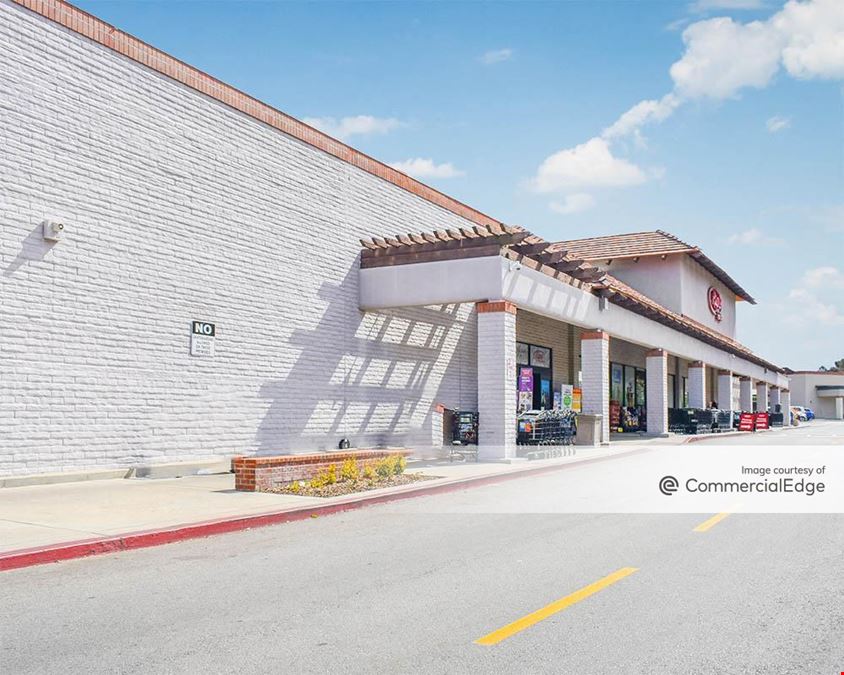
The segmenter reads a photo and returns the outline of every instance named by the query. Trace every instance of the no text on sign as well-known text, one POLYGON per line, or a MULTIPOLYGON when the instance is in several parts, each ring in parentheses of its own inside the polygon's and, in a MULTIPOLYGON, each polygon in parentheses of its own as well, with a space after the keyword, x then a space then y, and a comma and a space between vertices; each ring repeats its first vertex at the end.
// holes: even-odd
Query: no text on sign
POLYGON ((192 321, 192 333, 198 335, 202 335, 210 337, 215 337, 215 324, 209 322, 197 321, 192 321))
POLYGON ((214 346, 216 331, 216 327, 214 323, 195 320, 191 322, 191 333, 190 352, 191 356, 202 357, 214 357, 214 346))

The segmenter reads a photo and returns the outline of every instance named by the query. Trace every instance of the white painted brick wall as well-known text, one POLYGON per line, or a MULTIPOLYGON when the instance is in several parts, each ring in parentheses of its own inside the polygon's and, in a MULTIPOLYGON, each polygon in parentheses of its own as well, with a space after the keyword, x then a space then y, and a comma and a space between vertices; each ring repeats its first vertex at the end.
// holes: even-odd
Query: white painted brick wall
POLYGON ((739 402, 741 411, 746 412, 752 412, 753 408, 753 402, 752 398, 753 384, 752 379, 740 379, 740 398, 739 402))
POLYGON ((757 412, 763 412, 767 411, 769 402, 768 399, 768 387, 767 383, 761 382, 756 382, 756 389, 757 412))
POLYGON ((581 339, 582 375, 582 412, 587 414, 602 415, 602 441, 609 442, 609 341, 605 339, 581 339))
POLYGON ((659 435, 668 433, 668 362, 666 353, 659 355, 647 355, 646 360, 647 426, 647 434, 659 435))
POLYGON ((781 404, 781 390, 778 388, 771 388, 769 394, 769 404, 772 412, 776 412, 776 406, 781 404))
POLYGON ((785 426, 790 426, 790 420, 791 395, 790 391, 783 391, 781 395, 781 404, 784 416, 783 421, 785 426))
POLYGON ((710 401, 706 401, 706 365, 701 366, 690 366, 688 370, 688 399, 690 408, 707 408, 710 401))
POLYGON ((438 445, 440 432, 432 417, 433 403, 473 409, 477 404, 476 319, 471 304, 366 314, 357 310, 359 237, 468 225, 466 221, 403 190, 299 142, 5 1, 0 0, 0 411, 0 475, 185 460, 235 453, 302 451, 333 447, 345 435, 358 445, 385 444, 438 445), (189 325, 194 318, 217 323, 216 358, 189 357, 189 325), (39 226, 44 217, 60 217, 67 225, 65 240, 51 247, 40 239, 39 226))
POLYGON ((498 459, 516 456, 516 389, 514 377, 515 369, 516 316, 509 311, 485 312, 477 314, 477 357, 478 379, 479 443, 479 455, 485 459, 498 459))

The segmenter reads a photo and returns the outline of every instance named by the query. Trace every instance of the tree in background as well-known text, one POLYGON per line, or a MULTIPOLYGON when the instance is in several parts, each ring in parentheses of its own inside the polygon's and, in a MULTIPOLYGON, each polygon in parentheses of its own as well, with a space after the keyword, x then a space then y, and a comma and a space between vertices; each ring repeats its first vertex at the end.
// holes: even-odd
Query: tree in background
POLYGON ((844 372, 844 358, 843 358, 836 361, 832 367, 828 368, 824 366, 820 366, 819 370, 825 372, 837 372, 839 371, 844 372))

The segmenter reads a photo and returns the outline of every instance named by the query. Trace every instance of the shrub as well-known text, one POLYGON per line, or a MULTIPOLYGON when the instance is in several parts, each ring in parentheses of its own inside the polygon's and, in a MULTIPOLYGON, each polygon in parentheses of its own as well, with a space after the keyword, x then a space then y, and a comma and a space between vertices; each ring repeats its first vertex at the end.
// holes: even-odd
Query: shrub
POLYGON ((363 475, 365 479, 371 481, 376 478, 376 473, 375 469, 372 464, 366 464, 363 471, 363 475))
POLYGON ((359 469, 357 464, 353 458, 349 458, 344 463, 341 469, 340 476, 341 481, 349 481, 356 482, 359 478, 359 469))
POLYGON ((375 466, 375 470, 378 476, 382 478, 386 478, 394 473, 392 457, 386 457, 378 461, 375 466))
POLYGON ((336 465, 331 464, 326 470, 316 474, 310 479, 309 483, 310 487, 316 489, 335 484, 337 481, 336 465))

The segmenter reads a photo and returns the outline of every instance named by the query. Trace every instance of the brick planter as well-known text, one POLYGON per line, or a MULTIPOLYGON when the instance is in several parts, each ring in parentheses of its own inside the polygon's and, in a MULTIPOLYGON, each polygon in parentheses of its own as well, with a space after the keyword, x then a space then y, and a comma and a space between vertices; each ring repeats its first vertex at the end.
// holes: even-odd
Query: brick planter
POLYGON ((338 452, 297 455, 264 456, 252 457, 241 456, 234 459, 233 464, 236 479, 235 488, 241 491, 268 491, 281 484, 285 484, 295 480, 307 480, 326 469, 333 464, 339 469, 346 460, 352 459, 358 462, 376 461, 390 456, 401 455, 406 457, 412 453, 408 450, 400 449, 386 449, 382 450, 355 450, 338 452))

